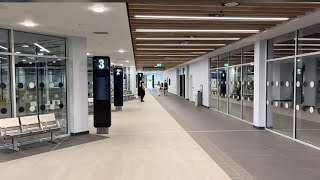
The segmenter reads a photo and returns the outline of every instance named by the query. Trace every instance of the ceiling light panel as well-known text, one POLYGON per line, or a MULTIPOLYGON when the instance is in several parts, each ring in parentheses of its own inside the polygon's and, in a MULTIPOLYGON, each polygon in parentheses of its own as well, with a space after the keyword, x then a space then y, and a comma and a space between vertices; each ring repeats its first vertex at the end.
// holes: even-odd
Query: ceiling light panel
POLYGON ((226 44, 135 44, 138 46, 223 46, 226 44))
POLYGON ((285 21, 289 19, 290 18, 284 17, 223 17, 219 17, 201 16, 170 16, 152 15, 135 15, 135 18, 140 19, 157 19, 176 20, 206 20, 225 21, 227 20, 232 21, 285 21))
POLYGON ((188 40, 186 41, 192 40, 207 41, 220 41, 220 40, 222 41, 227 40, 225 41, 231 40, 229 41, 238 40, 241 38, 136 38, 136 40, 179 40, 177 41, 182 40, 188 40))
POLYGON ((208 33, 257 33, 260 31, 258 30, 232 30, 214 29, 136 29, 136 32, 158 32, 156 33, 163 32, 180 32, 182 33, 189 32, 208 33))
POLYGON ((204 48, 206 49, 202 48, 200 49, 196 49, 180 48, 137 48, 137 50, 146 51, 158 50, 163 51, 198 51, 196 50, 203 51, 211 51, 215 49, 204 48))
POLYGON ((42 50, 48 53, 49 53, 51 52, 37 43, 32 43, 41 49, 42 50))

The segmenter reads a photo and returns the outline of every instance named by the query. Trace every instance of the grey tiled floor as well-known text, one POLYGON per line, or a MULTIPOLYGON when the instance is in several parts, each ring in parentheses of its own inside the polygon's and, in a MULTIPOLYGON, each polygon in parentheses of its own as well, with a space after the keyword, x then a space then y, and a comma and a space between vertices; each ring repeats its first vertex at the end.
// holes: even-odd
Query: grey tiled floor
POLYGON ((157 100, 195 140, 217 163, 232 179, 245 179, 280 180, 320 180, 320 151, 314 149, 267 131, 263 130, 257 130, 250 125, 241 121, 217 112, 204 107, 196 107, 191 102, 171 94, 167 97, 161 96, 155 96, 154 92, 151 92, 157 100))

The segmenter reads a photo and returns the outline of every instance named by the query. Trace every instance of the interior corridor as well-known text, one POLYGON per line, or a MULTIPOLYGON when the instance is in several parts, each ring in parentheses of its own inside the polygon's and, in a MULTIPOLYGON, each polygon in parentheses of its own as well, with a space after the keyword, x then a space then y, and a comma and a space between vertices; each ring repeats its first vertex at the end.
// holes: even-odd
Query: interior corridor
POLYGON ((71 137, 62 140, 59 144, 48 147, 46 142, 41 149, 41 143, 32 144, 32 145, 21 146, 22 151, 13 153, 9 151, 1 151, 0 156, 7 158, 0 158, 0 170, 1 178, 14 180, 18 179, 47 180, 54 180, 58 179, 71 180, 77 179, 80 180, 108 179, 117 180, 139 180, 143 179, 156 180, 221 180, 230 178, 190 136, 159 103, 149 94, 147 93, 144 104, 137 100, 126 102, 123 111, 112 112, 113 123, 110 134, 106 136, 94 135, 95 133, 92 123, 92 116, 90 116, 90 135, 71 137))
POLYGON ((247 123, 223 114, 205 107, 195 107, 194 103, 175 95, 170 94, 167 96, 157 96, 155 92, 151 92, 157 100, 172 116, 211 157, 232 179, 246 179, 287 180, 315 180, 320 179, 320 155, 318 150, 309 147, 265 130, 259 130, 247 123))

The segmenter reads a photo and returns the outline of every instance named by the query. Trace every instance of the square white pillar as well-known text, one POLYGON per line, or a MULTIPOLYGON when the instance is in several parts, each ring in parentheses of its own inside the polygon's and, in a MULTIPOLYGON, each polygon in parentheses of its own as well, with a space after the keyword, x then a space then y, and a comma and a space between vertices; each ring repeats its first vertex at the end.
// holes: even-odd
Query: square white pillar
POLYGON ((255 42, 254 47, 254 113, 253 126, 254 126, 258 128, 264 128, 266 124, 266 73, 266 69, 267 47, 267 41, 265 40, 261 40, 263 41, 259 41, 255 42))
POLYGON ((89 133, 88 118, 88 92, 87 57, 87 42, 86 38, 80 37, 68 37, 68 46, 67 53, 68 51, 67 72, 67 78, 68 82, 67 86, 68 92, 67 90, 68 99, 67 97, 68 107, 68 119, 69 131, 71 135, 84 134, 89 133))

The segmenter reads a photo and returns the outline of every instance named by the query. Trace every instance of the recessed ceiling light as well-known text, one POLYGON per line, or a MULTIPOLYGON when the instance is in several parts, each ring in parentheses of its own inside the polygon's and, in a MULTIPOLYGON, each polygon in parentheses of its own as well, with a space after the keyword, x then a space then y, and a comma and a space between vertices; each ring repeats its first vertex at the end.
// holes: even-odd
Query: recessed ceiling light
POLYGON ((181 48, 137 48, 137 50, 141 50, 141 51, 145 50, 149 51, 149 50, 153 51, 151 50, 157 50, 170 51, 174 51, 172 50, 177 51, 198 51, 196 50, 203 51, 210 51, 214 50, 214 48, 212 49, 206 49, 208 48, 202 49, 204 48, 199 49, 195 49, 181 48))
POLYGON ((27 60, 23 59, 22 61, 25 62, 27 60))
POLYGON ((213 41, 218 40, 216 41, 223 40, 221 41, 226 40, 238 40, 241 38, 197 38, 188 37, 184 38, 136 38, 136 40, 196 40, 209 41, 213 41))
POLYGON ((114 63, 111 63, 112 66, 114 63))
POLYGON ((127 60, 124 62, 128 63, 131 61, 127 60))
POLYGON ((239 3, 237 2, 225 2, 227 3, 222 3, 223 6, 230 7, 235 7, 239 5, 239 3))
POLYGON ((27 48, 30 46, 26 44, 27 45, 22 45, 22 47, 27 48))
POLYGON ((103 4, 95 4, 95 5, 90 8, 90 9, 96 13, 102 13, 106 11, 107 10, 106 6, 105 8, 103 4))
POLYGON ((37 55, 45 55, 42 53, 37 53, 37 55))
POLYGON ((123 66, 123 64, 120 64, 120 66, 123 66))
POLYGON ((16 52, 14 53, 20 54, 22 52, 16 52))
POLYGON ((118 52, 120 53, 124 53, 126 51, 122 49, 119 49, 118 52))
POLYGON ((37 24, 30 20, 26 20, 26 21, 19 23, 22 25, 23 25, 27 27, 32 27, 40 25, 38 24, 37 24))
POLYGON ((90 56, 92 54, 88 53, 87 52, 87 56, 90 56))
POLYGON ((260 31, 258 30, 232 30, 212 29, 136 29, 136 32, 189 32, 210 33, 208 32, 213 33, 257 33, 260 31))
POLYGON ((135 44, 138 46, 223 46, 226 44, 135 44))
POLYGON ((140 19, 158 19, 185 20, 221 20, 226 21, 224 20, 239 21, 284 21, 289 19, 290 18, 282 17, 219 17, 213 16, 215 17, 205 16, 170 16, 152 15, 136 15, 135 18, 140 19))

